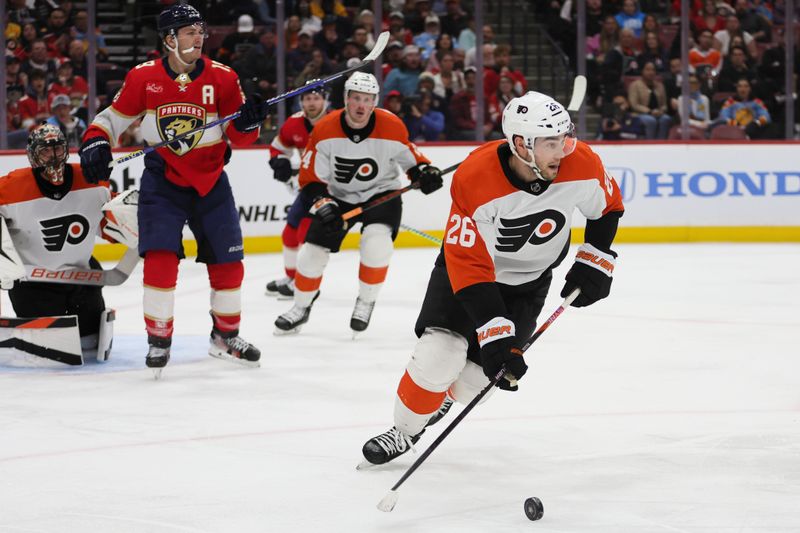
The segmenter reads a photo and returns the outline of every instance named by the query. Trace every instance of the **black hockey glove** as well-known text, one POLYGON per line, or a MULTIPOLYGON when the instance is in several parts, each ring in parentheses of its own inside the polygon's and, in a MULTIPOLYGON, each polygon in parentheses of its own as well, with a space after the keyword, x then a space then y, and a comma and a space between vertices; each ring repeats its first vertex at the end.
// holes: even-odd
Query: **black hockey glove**
POLYGON ((506 376, 498 382, 497 386, 504 390, 515 391, 519 388, 509 380, 513 377, 517 381, 526 373, 528 368, 524 360, 523 354, 516 346, 515 328, 513 322, 503 317, 496 317, 485 324, 477 330, 478 340, 481 347, 480 356, 484 374, 492 380, 504 366, 507 372, 506 376))
POLYGON ((105 181, 109 180, 112 170, 109 165, 113 158, 109 141, 101 135, 87 139, 79 148, 80 163, 84 176, 89 183, 95 184, 101 181, 105 181))
POLYGON ((240 106, 239 111, 240 115, 233 120, 233 126, 239 131, 243 133, 248 133, 258 129, 265 120, 269 111, 269 106, 266 101, 263 101, 257 97, 252 97, 240 106))
POLYGON ((442 172, 438 167, 423 163, 409 169, 408 176, 412 183, 418 183, 421 191, 427 195, 439 189, 443 186, 442 172))
POLYGON ((581 292, 571 305, 577 307, 583 307, 588 306, 609 295, 616 256, 615 252, 606 253, 589 244, 585 243, 578 248, 574 264, 565 276, 566 282, 561 292, 561 297, 566 297, 577 288, 580 288, 581 292))
POLYGON ((223 166, 227 165, 230 161, 232 156, 232 150, 231 146, 229 142, 226 142, 226 149, 224 155, 224 159, 223 166))
POLYGON ((284 157, 274 157, 269 160, 269 165, 272 169, 274 179, 284 183, 288 182, 292 175, 291 161, 284 157))
POLYGON ((336 233, 344 230, 346 226, 342 216, 341 210, 338 204, 333 198, 326 196, 319 196, 314 200, 311 208, 308 213, 317 218, 322 224, 325 230, 330 233, 336 233))

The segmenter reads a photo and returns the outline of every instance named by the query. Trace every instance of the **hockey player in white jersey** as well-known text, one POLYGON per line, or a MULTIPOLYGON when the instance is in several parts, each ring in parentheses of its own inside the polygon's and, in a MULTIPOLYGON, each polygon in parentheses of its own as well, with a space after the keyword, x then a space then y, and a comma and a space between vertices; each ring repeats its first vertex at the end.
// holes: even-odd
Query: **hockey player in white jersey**
POLYGON ((306 239, 298 254, 295 282, 294 306, 275 320, 276 334, 296 333, 308 319, 312 303, 316 299, 330 253, 338 252, 345 236, 356 222, 362 222, 360 248, 359 291, 349 326, 355 332, 364 331, 368 326, 379 290, 385 280, 402 214, 402 202, 399 196, 346 221, 342 219, 342 214, 401 188, 397 166, 407 173, 412 182, 419 182, 422 193, 429 194, 442 187, 441 173, 408 139, 408 132, 402 121, 389 111, 376 108, 379 92, 378 80, 371 74, 356 71, 344 84, 345 108, 329 114, 315 125, 302 159, 299 178, 302 193, 313 200, 310 213, 313 217, 306 239))
MULTIPOLYGON (((97 350, 97 360, 106 360, 109 354, 112 337, 113 310, 106 308, 101 287, 77 284, 61 284, 26 280, 26 267, 36 267, 35 272, 46 273, 38 277, 46 279, 46 274, 72 268, 99 269, 100 265, 92 256, 96 236, 100 235, 110 240, 115 240, 109 232, 115 230, 114 223, 104 216, 103 207, 111 198, 108 180, 94 184, 86 182, 79 164, 67 164, 68 150, 66 139, 57 127, 45 124, 30 132, 27 144, 27 153, 31 167, 15 170, 0 178, 0 217, 2 248, 0 255, 0 284, 7 290, 17 317, 32 318, 77 315, 81 348, 86 352, 97 350)), ((45 320, 40 323, 46 329, 45 320)))

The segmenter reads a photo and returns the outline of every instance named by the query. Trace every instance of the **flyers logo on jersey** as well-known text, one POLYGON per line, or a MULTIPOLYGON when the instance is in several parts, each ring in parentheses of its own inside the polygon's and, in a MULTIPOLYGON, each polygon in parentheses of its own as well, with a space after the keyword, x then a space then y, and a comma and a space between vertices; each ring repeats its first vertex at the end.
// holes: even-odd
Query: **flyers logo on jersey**
POLYGON ((566 224, 566 218, 564 214, 555 210, 547 210, 516 219, 500 219, 501 226, 498 230, 496 249, 501 252, 517 252, 527 243, 534 245, 540 245, 546 243, 558 234, 566 224))
MULTIPOLYGON (((156 108, 156 115, 159 135, 163 141, 169 141, 206 123, 206 109, 193 104, 178 103, 162 105, 156 108)), ((180 157, 188 152, 198 144, 204 132, 199 131, 194 134, 166 146, 180 157)))
POLYGON ((81 243, 88 234, 90 226, 89 221, 84 217, 78 214, 74 214, 41 221, 40 223, 45 249, 54 252, 58 252, 63 249, 65 242, 74 245, 81 243))
POLYGON ((369 158, 355 159, 351 159, 335 156, 334 159, 334 170, 336 182, 347 184, 354 178, 360 181, 368 181, 374 178, 378 173, 378 163, 373 159, 369 158))

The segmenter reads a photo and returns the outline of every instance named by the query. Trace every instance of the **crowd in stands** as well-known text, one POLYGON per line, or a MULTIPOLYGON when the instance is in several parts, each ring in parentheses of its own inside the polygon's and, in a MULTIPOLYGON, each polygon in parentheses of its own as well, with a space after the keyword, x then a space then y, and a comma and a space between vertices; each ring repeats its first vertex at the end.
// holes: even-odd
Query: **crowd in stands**
MULTIPOLYGON (((689 65, 689 120, 692 139, 725 138, 775 139, 784 137, 785 71, 784 35, 786 26, 784 2, 780 0, 692 0, 690 4, 689 65)), ((681 94, 682 80, 680 18, 680 0, 586 0, 586 53, 589 82, 589 104, 603 115, 597 138, 612 140, 680 138, 679 127, 683 105, 681 94)), ((574 0, 552 0, 546 12, 549 30, 574 59, 577 27, 574 0)), ((795 49, 795 72, 800 68, 800 48, 795 49)), ((796 28, 796 20, 787 27, 796 28)))
MULTIPOLYGON (((474 140, 476 124, 481 126, 486 139, 501 138, 501 113, 507 101, 529 90, 525 75, 512 64, 510 44, 497 40, 491 24, 479 29, 483 36, 483 72, 476 71, 476 27, 467 0, 386 0, 383 20, 376 20, 366 0, 295 0, 286 3, 284 60, 288 89, 350 67, 373 48, 375 28, 389 31, 392 37, 383 55, 381 105, 402 117, 414 141, 474 140), (482 90, 485 98, 484 117, 477 117, 476 91, 482 90)), ((693 138, 713 138, 721 132, 736 137, 781 138, 783 134, 784 78, 784 13, 782 0, 691 0, 689 119, 693 138)), ((675 138, 682 110, 679 16, 680 0, 586 0, 586 53, 589 82, 588 104, 604 117, 591 137, 614 140, 675 138)), ((74 148, 87 122, 87 13, 68 0, 8 0, 6 36, 7 109, 10 145, 18 147, 32 127, 45 120, 60 126, 74 148)), ((267 99, 278 93, 274 2, 259 0, 222 0, 197 3, 210 25, 205 53, 239 73, 245 93, 267 99)), ((548 31, 575 62, 576 0, 535 1, 534 14, 546 21, 548 31)), ((101 106, 108 103, 121 82, 109 83, 97 80, 101 106)), ((343 107, 341 84, 332 87, 331 107, 343 107)), ((99 63, 108 58, 103 35, 96 29, 99 63)), ((134 144, 142 141, 134 123, 122 142, 134 144)), ((161 53, 157 46, 140 60, 157 58, 161 53)), ((176 1, 162 0, 155 9, 176 1)), ((155 16, 146 17, 154 28, 155 16)))

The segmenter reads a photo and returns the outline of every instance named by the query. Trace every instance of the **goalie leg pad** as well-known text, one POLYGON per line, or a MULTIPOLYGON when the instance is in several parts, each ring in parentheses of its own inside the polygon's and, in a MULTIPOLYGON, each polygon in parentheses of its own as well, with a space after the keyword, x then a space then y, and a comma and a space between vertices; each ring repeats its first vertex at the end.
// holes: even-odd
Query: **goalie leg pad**
POLYGON ((447 391, 458 377, 465 365, 468 343, 463 337, 447 330, 436 328, 427 328, 415 347, 414 352, 398 388, 394 412, 395 426, 408 435, 417 435, 422 431, 430 418, 441 406, 447 391))
POLYGON ((109 360, 111 352, 113 340, 113 324, 115 320, 115 309, 107 308, 101 313, 98 337, 97 352, 97 362, 105 362, 109 360))

